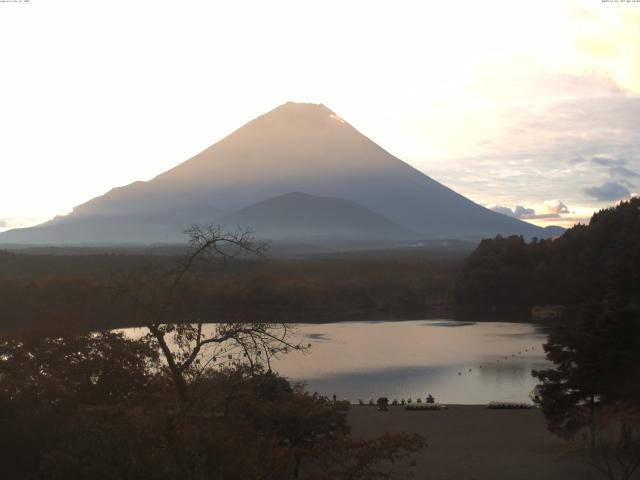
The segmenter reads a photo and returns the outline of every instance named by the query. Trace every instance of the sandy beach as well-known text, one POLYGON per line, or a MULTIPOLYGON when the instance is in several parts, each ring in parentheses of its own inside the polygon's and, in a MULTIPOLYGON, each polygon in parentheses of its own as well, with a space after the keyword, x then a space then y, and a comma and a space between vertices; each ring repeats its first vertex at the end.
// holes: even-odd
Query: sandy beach
POLYGON ((407 411, 400 407, 390 407, 388 412, 380 412, 374 407, 353 405, 348 415, 354 437, 365 438, 379 435, 385 432, 417 432, 426 438, 428 447, 416 457, 415 475, 417 479, 446 480, 587 480, 599 478, 598 473, 581 463, 579 459, 568 451, 567 444, 547 431, 543 414, 538 410, 491 410, 479 405, 455 405, 444 411, 407 411))

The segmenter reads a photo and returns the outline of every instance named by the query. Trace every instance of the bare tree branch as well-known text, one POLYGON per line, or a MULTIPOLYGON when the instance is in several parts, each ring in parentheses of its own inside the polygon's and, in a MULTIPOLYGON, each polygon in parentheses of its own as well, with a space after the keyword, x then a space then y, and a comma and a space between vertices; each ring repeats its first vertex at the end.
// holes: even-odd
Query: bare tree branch
MULTIPOLYGON (((231 232, 225 231, 221 225, 193 226, 185 232, 189 237, 190 252, 173 271, 158 272, 148 268, 127 281, 113 280, 114 291, 125 296, 131 303, 136 315, 146 327, 166 360, 166 365, 176 386, 179 396, 183 400, 188 400, 188 378, 197 379, 204 370, 216 364, 216 356, 207 359, 199 373, 192 368, 199 362, 205 347, 212 345, 225 345, 224 351, 227 355, 227 360, 232 361, 233 355, 228 349, 240 351, 253 370, 255 366, 265 361, 270 371, 272 357, 292 351, 303 351, 309 348, 290 340, 291 330, 285 323, 219 323, 215 325, 213 334, 205 334, 203 327, 204 323, 196 311, 197 306, 180 299, 186 279, 190 277, 197 279, 195 268, 198 262, 215 258, 232 259, 241 255, 264 256, 268 244, 256 242, 251 230, 239 228, 231 232)), ((206 319, 210 324, 214 319, 206 319)))

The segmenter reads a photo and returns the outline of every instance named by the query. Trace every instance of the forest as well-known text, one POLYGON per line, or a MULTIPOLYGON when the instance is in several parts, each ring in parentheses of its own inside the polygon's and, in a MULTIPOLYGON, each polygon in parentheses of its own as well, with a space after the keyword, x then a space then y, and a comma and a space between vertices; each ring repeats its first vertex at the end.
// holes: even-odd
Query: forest
POLYGON ((558 239, 525 242, 521 237, 497 238, 483 241, 465 262, 456 281, 454 299, 460 305, 485 311, 503 307, 527 309, 535 305, 549 304, 563 306, 562 313, 550 326, 548 339, 543 348, 552 367, 531 372, 539 382, 537 400, 552 432, 572 442, 586 462, 608 479, 631 479, 640 466, 640 200, 633 198, 594 214, 589 224, 574 226, 558 239))
MULTIPOLYGON (((199 310, 210 322, 223 321, 235 315, 262 321, 313 322, 382 318, 388 319, 431 317, 446 315, 450 311, 452 287, 463 257, 459 255, 441 257, 434 253, 390 255, 379 258, 353 254, 315 258, 272 258, 268 249, 261 257, 214 258, 198 263, 190 288, 199 310)), ((27 254, 5 251, 0 253, 0 328, 12 329, 36 326, 40 328, 68 324, 91 329, 136 326, 116 287, 120 282, 145 281, 170 273, 178 266, 182 256, 104 253, 66 254, 27 254)))
POLYGON ((607 295, 623 296, 636 306, 640 301, 640 217, 640 199, 634 198, 617 206, 602 210, 594 214, 588 225, 576 225, 557 238, 545 240, 533 239, 530 243, 518 236, 496 238, 483 240, 478 247, 466 260, 455 282, 453 298, 456 305, 465 310, 485 311, 502 307, 512 307, 516 310, 529 310, 536 305, 561 305, 569 309, 575 308, 587 301, 602 302, 607 295))
POLYGON ((3 307, 0 340, 0 456, 7 479, 120 479, 233 478, 380 479, 405 478, 413 456, 427 446, 423 437, 399 432, 365 440, 352 439, 346 416, 347 404, 309 392, 272 372, 270 359, 308 348, 291 336, 291 322, 386 317, 450 316, 456 308, 559 304, 566 307, 562 317, 550 326, 545 351, 551 368, 531 372, 540 381, 538 402, 552 432, 581 446, 596 467, 607 472, 614 460, 621 475, 606 478, 630 478, 640 465, 640 368, 640 281, 640 200, 635 199, 595 214, 589 225, 575 226, 558 239, 525 241, 520 237, 485 239, 468 258, 439 258, 433 255, 410 256, 271 259, 246 231, 227 232, 218 227, 193 227, 187 255, 47 254, 0 253, 0 301, 3 307), (109 328, 135 325, 145 327, 146 335, 134 340, 109 328), (203 332, 205 322, 218 322, 212 334, 203 332))
MULTIPOLYGON (((271 370, 271 359, 310 347, 295 339, 287 322, 257 320, 235 314, 206 334, 203 329, 209 299, 201 299, 211 286, 208 259, 232 258, 228 246, 259 257, 262 247, 244 232, 228 233, 217 227, 193 227, 189 254, 178 262, 169 258, 154 264, 126 265, 107 282, 101 262, 69 263, 85 275, 82 280, 62 279, 57 275, 38 284, 27 276, 42 267, 34 256, 23 287, 38 304, 35 309, 47 321, 0 333, 0 458, 5 479, 203 479, 207 478, 244 479, 379 479, 402 478, 402 468, 426 443, 418 435, 399 433, 363 440, 352 439, 346 417, 348 404, 306 392, 304 386, 291 383, 271 370), (106 311, 146 328, 147 334, 135 339, 111 330, 88 331, 88 324, 69 321, 70 312, 91 322, 91 307, 108 307, 110 300, 114 306, 106 311)), ((12 255, 5 255, 4 262, 15 270, 9 280, 16 281, 18 271, 12 255)), ((216 281, 229 283, 229 275, 216 281)), ((257 268, 252 264, 243 264, 241 268, 257 268)))
MULTIPOLYGON (((463 249, 446 255, 439 251, 388 252, 384 255, 365 255, 356 253, 291 258, 271 256, 268 249, 256 256, 214 257, 197 264, 188 287, 199 312, 210 322, 223 321, 237 316, 254 321, 315 322, 366 319, 395 319, 475 316, 480 319, 530 320, 532 308, 546 305, 559 306, 566 311, 579 308, 585 301, 602 302, 607 295, 622 295, 633 305, 640 303, 640 225, 637 198, 597 213, 588 225, 576 225, 559 238, 526 240, 517 236, 486 239, 468 256, 463 249)), ((124 282, 152 283, 174 271, 183 256, 174 251, 145 253, 139 250, 132 254, 96 252, 89 249, 79 252, 40 252, 0 251, 0 329, 42 328, 69 325, 86 329, 138 326, 117 287, 124 282)))

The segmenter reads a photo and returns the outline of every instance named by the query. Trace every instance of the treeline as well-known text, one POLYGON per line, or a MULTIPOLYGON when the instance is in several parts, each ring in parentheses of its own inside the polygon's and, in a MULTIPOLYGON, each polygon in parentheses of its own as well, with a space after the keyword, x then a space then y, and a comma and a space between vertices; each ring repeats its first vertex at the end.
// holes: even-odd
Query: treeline
MULTIPOLYGON (((191 253, 176 266, 161 262, 119 272, 107 281, 103 276, 65 284, 57 277, 46 279, 49 297, 42 294, 40 285, 27 285, 28 297, 65 319, 70 304, 85 308, 89 305, 115 311, 144 326, 148 334, 136 339, 111 331, 62 330, 62 321, 54 326, 51 313, 47 324, 33 326, 32 331, 0 332, 0 461, 3 479, 83 479, 92 480, 259 479, 356 480, 408 478, 412 454, 426 446, 421 436, 399 433, 366 440, 351 437, 346 414, 349 404, 305 392, 301 386, 291 384, 271 370, 273 359, 310 348, 293 335, 289 324, 240 321, 236 316, 205 331, 207 297, 202 292, 212 281, 210 262, 202 261, 231 243, 247 253, 259 253, 258 248, 246 234, 227 233, 217 228, 194 228, 191 232, 191 253)), ((246 262, 238 268, 257 268, 246 262)))
POLYGON ((621 295, 637 303, 640 293, 640 200, 636 198, 595 214, 588 225, 576 225, 557 239, 525 241, 522 237, 498 237, 483 241, 466 261, 456 282, 454 298, 458 305, 482 309, 513 306, 529 308, 535 305, 564 305, 570 307, 589 301, 602 301, 607 294, 621 295))
MULTIPOLYGON (((461 259, 441 259, 423 256, 376 259, 371 258, 297 259, 272 259, 268 257, 255 259, 215 259, 199 262, 189 283, 190 297, 200 312, 212 322, 238 318, 266 321, 312 322, 380 318, 410 318, 447 314, 450 308, 452 287, 461 264, 461 259)), ((0 328, 14 328, 29 325, 45 326, 65 323, 93 328, 107 328, 137 325, 138 319, 132 317, 125 299, 119 296, 116 287, 123 282, 149 285, 176 269, 183 257, 108 254, 98 255, 25 255, 0 251, 0 328)))
POLYGON ((455 286, 455 299, 461 310, 488 313, 526 314, 536 305, 562 305, 560 320, 549 325, 549 337, 543 348, 552 367, 531 372, 540 381, 536 391, 537 400, 552 432, 571 441, 588 464, 610 479, 631 478, 640 466, 640 277, 640 199, 636 198, 595 214, 588 225, 576 225, 558 239, 525 241, 520 237, 498 238, 483 241, 463 265, 455 286))

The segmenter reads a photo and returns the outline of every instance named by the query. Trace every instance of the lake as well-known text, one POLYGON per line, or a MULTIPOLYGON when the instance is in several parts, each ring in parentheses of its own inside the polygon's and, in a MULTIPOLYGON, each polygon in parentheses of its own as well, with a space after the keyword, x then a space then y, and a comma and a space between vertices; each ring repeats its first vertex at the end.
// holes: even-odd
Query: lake
POLYGON ((537 383, 531 375, 531 369, 547 368, 550 364, 545 360, 542 346, 547 337, 536 325, 524 323, 505 323, 493 322, 469 323, 444 320, 429 321, 369 322, 347 322, 323 324, 300 324, 296 333, 308 339, 312 346, 309 354, 294 353, 274 363, 274 369, 294 380, 305 380, 309 391, 346 398, 353 402, 384 396, 394 399, 424 397, 431 392, 438 402, 453 404, 483 404, 492 401, 529 401, 529 393, 537 383))
MULTIPOLYGON (((446 320, 424 320, 420 321, 365 321, 315 324, 298 324, 294 334, 301 340, 312 345, 308 353, 293 352, 273 363, 273 369, 294 381, 305 381, 309 391, 354 401, 385 396, 393 399, 425 397, 430 392, 439 402, 451 404, 483 404, 493 401, 529 401, 529 393, 537 383, 531 375, 531 370, 549 367, 542 348, 547 336, 535 324, 490 322, 469 323, 446 320)), ((133 336, 141 333, 142 329, 126 329, 133 336)))

